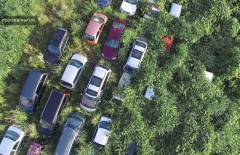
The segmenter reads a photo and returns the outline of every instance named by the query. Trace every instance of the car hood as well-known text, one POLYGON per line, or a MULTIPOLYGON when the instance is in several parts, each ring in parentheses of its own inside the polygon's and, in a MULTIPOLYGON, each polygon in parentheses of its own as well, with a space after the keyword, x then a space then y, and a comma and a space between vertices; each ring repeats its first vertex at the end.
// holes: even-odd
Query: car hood
POLYGON ((117 55, 118 49, 107 47, 109 46, 104 45, 102 50, 103 54, 103 55, 106 59, 111 60, 115 59, 117 55))
POLYGON ((0 145, 0 154, 6 155, 10 154, 12 149, 14 145, 14 141, 11 140, 7 138, 3 138, 3 139, 0 145))
POLYGON ((95 142, 101 145, 106 145, 107 142, 109 137, 109 131, 105 129, 101 128, 98 128, 98 130, 94 139, 94 143, 95 142))
POLYGON ((121 5, 121 9, 124 11, 129 12, 136 12, 137 8, 137 6, 126 2, 124 0, 121 5))
POLYGON ((82 102, 83 105, 87 107, 92 109, 95 108, 96 108, 97 100, 97 98, 95 98, 89 99, 88 95, 85 94, 82 98, 81 102, 82 102))
POLYGON ((97 0, 97 3, 101 6, 106 7, 110 6, 111 2, 111 0, 97 0))
POLYGON ((45 62, 46 61, 49 63, 57 65, 55 64, 57 64, 59 59, 59 55, 51 53, 49 50, 46 52, 45 58, 45 62))

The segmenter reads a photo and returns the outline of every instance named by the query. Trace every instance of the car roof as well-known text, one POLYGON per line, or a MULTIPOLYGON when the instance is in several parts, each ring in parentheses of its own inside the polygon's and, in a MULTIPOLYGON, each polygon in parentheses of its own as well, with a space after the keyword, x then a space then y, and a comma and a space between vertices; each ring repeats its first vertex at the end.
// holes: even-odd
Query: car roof
POLYGON ((42 119, 48 122, 48 123, 52 123, 55 124, 57 119, 58 114, 60 110, 62 103, 65 97, 65 94, 61 92, 56 90, 52 90, 52 91, 49 97, 44 109, 42 113, 41 118, 42 119))
POLYGON ((94 13, 91 18, 85 31, 85 33, 89 34, 90 35, 95 36, 97 33, 99 29, 102 24, 97 23, 99 22, 93 21, 92 22, 92 17, 95 16, 102 18, 103 18, 104 21, 104 17, 105 15, 101 13, 94 13))
POLYGON ((38 85, 41 79, 41 77, 43 73, 37 70, 31 70, 31 71, 26 80, 21 92, 21 96, 22 96, 28 99, 32 99, 33 98, 38 85))
POLYGON ((32 142, 27 153, 27 155, 40 155, 41 150, 42 146, 40 144, 36 143, 33 142, 33 144, 32 142))
POLYGON ((74 141, 76 138, 78 134, 79 133, 75 130, 68 127, 65 127, 63 130, 57 146, 54 154, 69 154, 73 145, 74 141))
POLYGON ((60 28, 58 28, 55 32, 55 33, 50 43, 51 45, 58 46, 60 45, 64 36, 67 32, 67 30, 60 28))

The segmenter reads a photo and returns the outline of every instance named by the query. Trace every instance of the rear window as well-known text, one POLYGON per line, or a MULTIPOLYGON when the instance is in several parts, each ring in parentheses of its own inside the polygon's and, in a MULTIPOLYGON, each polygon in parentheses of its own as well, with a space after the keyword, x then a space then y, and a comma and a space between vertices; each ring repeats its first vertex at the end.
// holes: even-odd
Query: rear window
POLYGON ((22 96, 21 95, 19 100, 21 104, 27 107, 28 107, 32 106, 33 102, 31 99, 28 99, 22 96))
POLYGON ((142 42, 137 41, 135 44, 136 45, 137 45, 141 47, 146 48, 146 44, 142 42))
POLYGON ((44 128, 54 128, 54 125, 45 121, 46 120, 40 119, 40 125, 44 128))
POLYGON ((116 27, 120 28, 121 29, 122 29, 126 26, 124 24, 117 22, 113 22, 113 26, 116 27))
POLYGON ((72 84, 69 83, 65 81, 61 80, 61 84, 68 87, 73 87, 72 84))
POLYGON ((96 87, 100 87, 101 83, 102 83, 102 79, 98 77, 94 76, 93 76, 90 83, 93 85, 98 86, 96 87))
POLYGON ((97 92, 90 89, 87 89, 86 93, 87 91, 87 95, 88 94, 92 96, 97 96, 97 92))
POLYGON ((142 56, 143 52, 140 51, 136 49, 133 49, 133 51, 131 55, 133 57, 140 60, 142 56))
POLYGON ((85 33, 84 35, 84 39, 91 41, 94 41, 94 36, 88 35, 90 34, 85 33))
POLYGON ((66 126, 70 128, 75 129, 80 128, 80 127, 82 123, 82 121, 80 121, 80 120, 73 117, 72 117, 68 118, 68 119, 66 123, 67 125, 66 126))

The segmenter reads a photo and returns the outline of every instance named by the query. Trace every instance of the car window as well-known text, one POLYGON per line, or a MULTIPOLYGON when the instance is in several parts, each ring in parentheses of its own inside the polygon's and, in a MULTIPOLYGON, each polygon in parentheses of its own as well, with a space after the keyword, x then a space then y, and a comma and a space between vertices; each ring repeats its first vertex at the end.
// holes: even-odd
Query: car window
POLYGON ((113 26, 116 27, 123 29, 125 26, 125 25, 119 22, 113 22, 113 26))
POLYGON ((19 143, 19 141, 14 145, 13 150, 16 150, 19 143))
POLYGON ((86 93, 92 96, 97 96, 97 92, 90 89, 87 89, 86 93))
POLYGON ((31 100, 33 99, 28 99, 23 96, 22 97, 21 95, 19 100, 21 104, 28 107, 32 106, 33 101, 31 100))
POLYGON ((100 87, 101 83, 102 83, 102 79, 96 76, 93 76, 90 82, 91 84, 96 86, 99 87, 100 87))
POLYGON ((108 38, 106 42, 106 45, 109 47, 114 48, 118 48, 119 46, 119 41, 117 40, 113 40, 115 39, 108 38))
POLYGON ((135 45, 137 45, 141 47, 146 48, 146 44, 142 42, 136 41, 135 45))
POLYGON ((135 58, 140 60, 142 56, 143 52, 140 51, 136 49, 133 49, 131 56, 135 58))
POLYGON ((94 41, 94 36, 90 35, 86 33, 84 35, 84 39, 91 41, 94 41))
POLYGON ((93 16, 92 21, 97 22, 100 24, 102 24, 104 21, 105 20, 97 16, 93 16))
POLYGON ((75 84, 81 71, 81 70, 82 69, 78 70, 78 72, 73 81, 73 84, 75 84))
POLYGON ((36 95, 37 93, 39 95, 42 89, 42 88, 47 76, 46 75, 42 75, 40 82, 36 91, 36 95))
POLYGON ((60 54, 61 52, 59 47, 53 45, 49 45, 48 49, 51 53, 56 54, 60 54))
POLYGON ((80 128, 82 123, 80 120, 73 117, 71 117, 67 119, 66 126, 70 128, 75 129, 80 128))
POLYGON ((73 59, 71 59, 69 63, 69 65, 76 66, 74 67, 81 68, 83 65, 84 64, 79 61, 74 59, 73 59))
POLYGON ((21 136, 19 134, 13 131, 9 130, 7 130, 6 135, 5 133, 4 137, 10 139, 14 141, 15 141, 21 136))
POLYGON ((69 83, 65 81, 61 80, 61 84, 65 86, 72 87, 72 84, 69 83))
POLYGON ((99 128, 104 128, 102 129, 110 130, 110 123, 106 121, 101 121, 99 124, 99 128))

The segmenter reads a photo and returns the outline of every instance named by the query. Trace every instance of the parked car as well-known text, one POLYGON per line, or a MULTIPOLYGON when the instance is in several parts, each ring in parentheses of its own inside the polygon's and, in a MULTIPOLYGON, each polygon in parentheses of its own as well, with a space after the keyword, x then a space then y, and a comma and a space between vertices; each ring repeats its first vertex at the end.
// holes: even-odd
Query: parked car
POLYGON ((108 7, 111 5, 112 1, 113 0, 97 0, 97 4, 101 7, 105 7, 103 8, 108 7))
POLYGON ((60 84, 64 87, 69 89, 73 89, 75 88, 77 83, 84 68, 87 61, 87 58, 83 56, 78 54, 74 54, 71 59, 67 65, 67 66, 64 72, 60 81, 60 84))
POLYGON ((89 45, 95 45, 97 44, 102 31, 104 27, 108 20, 107 16, 102 13, 94 13, 91 18, 86 29, 84 34, 82 38, 82 40, 88 44, 89 45))
POLYGON ((124 29, 127 24, 128 23, 124 21, 119 19, 114 19, 114 20, 109 33, 107 38, 103 46, 102 53, 103 57, 108 60, 115 60, 118 54, 119 48, 119 43, 124 29))
POLYGON ((107 144, 108 139, 110 135, 111 121, 112 121, 111 118, 104 116, 103 115, 100 119, 99 123, 95 130, 92 140, 92 144, 93 144, 95 148, 100 149, 107 144))
POLYGON ((60 113, 62 109, 67 103, 69 94, 66 94, 62 92, 56 90, 52 90, 50 95, 45 106, 40 118, 40 122, 38 126, 38 131, 43 135, 48 136, 52 136, 54 131, 54 128, 56 124, 59 117, 60 113))
POLYGON ((123 70, 126 72, 130 73, 131 74, 134 70, 138 70, 140 67, 140 65, 142 61, 148 45, 147 42, 142 39, 137 39, 134 43, 130 54, 128 59, 125 65, 124 66, 123 70))
POLYGON ((128 143, 126 155, 136 155, 137 142, 136 141, 132 141, 129 145, 128 143))
POLYGON ((121 12, 125 12, 129 14, 130 15, 134 15, 136 12, 138 4, 138 0, 123 0, 121 5, 120 8, 121 12))
POLYGON ((159 14, 160 10, 160 8, 156 5, 156 1, 154 0, 148 0, 147 5, 148 6, 144 7, 143 16, 145 18, 152 18, 150 17, 155 16, 159 14))
POLYGON ((55 33, 48 47, 47 51, 45 55, 45 61, 53 65, 57 65, 64 51, 68 41, 70 35, 68 31, 68 30, 62 28, 58 28, 55 32, 55 33))
POLYGON ((81 101, 80 106, 83 110, 85 110, 89 112, 92 112, 96 110, 99 103, 101 99, 102 94, 103 96, 104 89, 109 78, 111 73, 111 69, 107 67, 100 65, 96 65, 96 66, 91 77, 81 101))
POLYGON ((15 155, 25 135, 25 132, 20 129, 17 127, 13 125, 9 127, 6 132, 0 144, 0 154, 3 155, 15 155))
POLYGON ((74 113, 70 114, 66 122, 62 131, 62 133, 55 151, 54 155, 68 155, 72 154, 73 146, 74 148, 74 143, 78 137, 81 129, 82 129, 85 123, 85 117, 77 113, 74 113))
POLYGON ((21 92, 21 94, 19 100, 19 105, 20 109, 27 113, 31 113, 35 112, 36 108, 37 105, 45 87, 48 80, 49 73, 43 73, 37 70, 31 70, 30 74, 28 76, 27 80, 26 80, 21 92))
POLYGON ((34 142, 33 141, 30 145, 30 146, 28 150, 27 155, 40 155, 41 153, 42 145, 38 143, 34 142))

